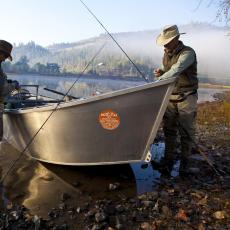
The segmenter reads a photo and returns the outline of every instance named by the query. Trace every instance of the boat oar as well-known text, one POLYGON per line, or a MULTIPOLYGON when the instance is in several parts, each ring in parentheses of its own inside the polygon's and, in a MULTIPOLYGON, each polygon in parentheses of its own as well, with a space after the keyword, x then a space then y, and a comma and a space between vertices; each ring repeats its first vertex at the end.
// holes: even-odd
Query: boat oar
POLYGON ((63 93, 52 89, 46 88, 43 89, 53 93, 68 97, 69 100, 74 99, 80 99, 80 97, 76 97, 71 95, 67 95, 63 93))
POLYGON ((40 99, 36 100, 29 100, 31 99, 27 100, 22 100, 10 99, 5 102, 7 103, 21 103, 25 104, 36 103, 40 104, 38 103, 44 103, 42 104, 47 103, 57 103, 64 102, 64 100, 38 100, 40 99))

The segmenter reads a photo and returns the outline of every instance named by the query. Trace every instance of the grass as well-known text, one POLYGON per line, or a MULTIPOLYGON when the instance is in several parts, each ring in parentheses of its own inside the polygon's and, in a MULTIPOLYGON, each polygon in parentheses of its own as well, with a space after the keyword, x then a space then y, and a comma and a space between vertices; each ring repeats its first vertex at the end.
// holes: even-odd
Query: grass
POLYGON ((216 125, 219 123, 223 124, 230 125, 230 92, 225 92, 223 97, 221 100, 210 103, 211 102, 202 103, 204 104, 199 105, 198 109, 198 113, 197 120, 198 124, 205 124, 212 125, 216 125))

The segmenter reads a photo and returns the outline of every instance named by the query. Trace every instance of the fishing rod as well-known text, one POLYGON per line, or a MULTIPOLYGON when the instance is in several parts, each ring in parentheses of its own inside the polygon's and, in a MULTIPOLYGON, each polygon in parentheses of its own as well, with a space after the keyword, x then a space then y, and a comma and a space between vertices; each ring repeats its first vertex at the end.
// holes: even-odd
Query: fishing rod
POLYGON ((205 154, 204 149, 201 148, 196 142, 189 134, 187 130, 182 123, 178 121, 179 126, 180 126, 187 136, 191 141, 192 143, 197 149, 199 153, 204 159, 205 161, 209 166, 216 174, 217 175, 218 175, 221 179, 223 175, 228 175, 226 174, 228 173, 223 170, 218 168, 216 164, 210 160, 208 156, 205 154))
POLYGON ((135 64, 124 50, 112 35, 106 28, 102 23, 96 16, 89 8, 82 0, 79 1, 84 5, 84 6, 87 10, 96 20, 102 27, 107 33, 116 44, 118 46, 128 59, 133 65, 142 77, 146 82, 150 82, 149 81, 145 76, 140 70, 136 64, 135 64))
POLYGON ((0 185, 3 184, 4 181, 10 172, 14 167, 15 165, 21 158, 32 143, 38 134, 43 128, 48 121, 54 113, 55 112, 56 112, 60 104, 69 93, 70 91, 77 82, 81 77, 89 66, 93 63, 94 59, 97 57, 104 47, 105 47, 106 43, 104 43, 92 58, 88 63, 80 74, 79 76, 73 83, 64 95, 62 99, 60 100, 52 111, 40 127, 29 141, 25 147, 21 152, 18 157, 18 158, 15 159, 12 164, 8 169, 1 179, 0 181, 0 185))

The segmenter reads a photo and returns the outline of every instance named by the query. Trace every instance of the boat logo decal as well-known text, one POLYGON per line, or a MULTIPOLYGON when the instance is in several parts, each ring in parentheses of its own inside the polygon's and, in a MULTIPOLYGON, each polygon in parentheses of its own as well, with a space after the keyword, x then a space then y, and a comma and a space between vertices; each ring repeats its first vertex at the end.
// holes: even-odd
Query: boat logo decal
POLYGON ((120 122, 120 118, 118 114, 119 113, 117 113, 110 109, 106 109, 106 110, 101 111, 98 118, 99 122, 103 128, 109 130, 113 130, 117 128, 119 126, 120 122))

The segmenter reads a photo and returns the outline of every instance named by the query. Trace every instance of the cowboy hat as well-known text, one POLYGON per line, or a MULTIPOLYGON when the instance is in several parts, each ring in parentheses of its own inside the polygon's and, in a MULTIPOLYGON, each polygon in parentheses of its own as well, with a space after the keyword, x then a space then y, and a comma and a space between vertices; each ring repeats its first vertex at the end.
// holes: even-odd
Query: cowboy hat
POLYGON ((169 43, 171 41, 178 36, 182 35, 180 34, 186 34, 184 33, 179 33, 178 27, 175 25, 169 25, 171 26, 167 26, 163 28, 162 32, 158 36, 156 40, 156 43, 159 45, 165 45, 169 43))
POLYGON ((4 40, 0 40, 0 52, 2 51, 6 56, 8 58, 12 61, 12 59, 11 52, 13 47, 12 44, 11 44, 8 42, 4 40))

